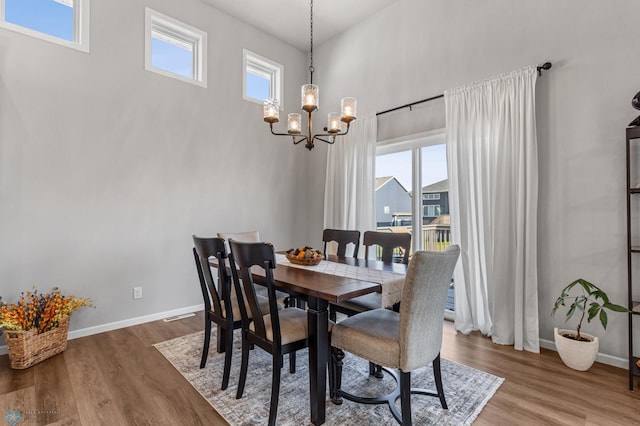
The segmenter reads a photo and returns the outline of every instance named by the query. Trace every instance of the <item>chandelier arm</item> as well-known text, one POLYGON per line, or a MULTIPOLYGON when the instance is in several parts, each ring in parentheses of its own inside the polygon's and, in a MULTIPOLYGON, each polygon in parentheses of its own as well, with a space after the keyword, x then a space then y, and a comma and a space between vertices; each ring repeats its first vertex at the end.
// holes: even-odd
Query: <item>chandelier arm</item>
POLYGON ((295 136, 292 136, 293 144, 296 145, 302 142, 307 141, 308 141, 308 138, 305 136, 304 136, 300 139, 296 141, 295 138, 295 136))
POLYGON ((326 136, 324 135, 315 135, 314 137, 313 135, 313 140, 319 140, 328 144, 334 144, 335 142, 335 136, 337 135, 328 135, 332 137, 331 141, 324 139, 318 136, 326 136))

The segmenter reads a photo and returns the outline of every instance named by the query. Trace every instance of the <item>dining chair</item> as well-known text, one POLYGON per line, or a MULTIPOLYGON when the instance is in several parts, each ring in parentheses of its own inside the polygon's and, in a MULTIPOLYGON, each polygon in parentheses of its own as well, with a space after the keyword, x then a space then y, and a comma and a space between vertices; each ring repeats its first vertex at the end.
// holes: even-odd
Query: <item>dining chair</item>
MULTIPOLYGON (((245 231, 243 232, 218 232, 217 235, 225 240, 227 251, 231 250, 230 249, 228 242, 231 239, 241 242, 261 242, 259 231, 245 231)), ((285 308, 296 302, 290 295, 284 292, 277 291, 277 296, 279 300, 285 308)), ((258 290, 258 294, 266 298, 267 296, 265 289, 261 287, 258 290)))
POLYGON ((332 328, 331 343, 330 372, 334 377, 331 383, 330 396, 335 404, 342 404, 342 397, 359 403, 376 404, 387 404, 396 420, 403 425, 411 425, 411 394, 437 396, 444 410, 448 409, 443 389, 440 362, 445 303, 451 278, 460 253, 459 245, 451 245, 443 252, 433 252, 421 251, 414 253, 408 268, 399 312, 385 309, 377 309, 357 314, 338 323, 332 328), (399 376, 388 368, 383 369, 395 378, 399 385, 395 390, 386 395, 373 398, 356 396, 341 389, 344 350, 374 363, 399 370, 399 376), (436 391, 411 388, 411 372, 432 362, 436 391), (395 402, 400 397, 401 413, 397 409, 395 402))
POLYGON ((309 346, 307 312, 294 306, 278 311, 273 271, 276 267, 275 251, 270 243, 260 242, 256 243, 236 241, 232 239, 229 242, 231 247, 230 262, 238 267, 231 268, 236 294, 244 294, 246 304, 239 304, 242 318, 242 360, 236 398, 241 398, 244 391, 248 367, 250 344, 259 347, 272 355, 272 381, 271 400, 269 412, 269 425, 275 425, 278 404, 281 372, 284 354, 289 354, 290 372, 295 372, 295 351, 309 346), (255 286, 264 286, 267 290, 269 305, 267 310, 263 309, 257 301, 255 286), (265 280, 254 280, 251 267, 263 268, 265 280))
POLYGON ((396 233, 392 232, 366 231, 363 236, 363 244, 365 247, 365 258, 369 259, 369 249, 373 246, 378 246, 382 249, 381 261, 390 263, 394 261, 394 252, 398 247, 402 253, 401 263, 408 264, 411 245, 411 233, 403 232, 396 233))
MULTIPOLYGON (((402 248, 404 252, 402 263, 408 264, 409 253, 411 245, 411 234, 407 233, 394 233, 370 231, 365 231, 363 241, 366 249, 365 258, 368 258, 369 251, 369 247, 376 245, 382 247, 382 261, 388 263, 393 262, 393 251, 398 247, 402 248)), ((329 310, 330 319, 335 322, 337 312, 350 316, 366 311, 383 307, 381 293, 371 293, 341 302, 331 304, 329 310)), ((378 373, 379 378, 381 373, 378 373)))
POLYGON ((360 242, 360 231, 356 230, 325 229, 324 229, 323 234, 323 240, 324 244, 323 251, 326 256, 327 252, 327 243, 331 242, 335 242, 338 244, 336 256, 340 257, 346 257, 346 249, 349 244, 353 244, 354 247, 352 257, 357 259, 360 242))
MULTIPOLYGON (((225 357, 223 373, 222 390, 227 388, 229 379, 233 341, 233 331, 241 327, 241 312, 239 308, 235 289, 231 284, 231 278, 224 266, 227 258, 227 253, 224 240, 220 238, 203 238, 192 235, 194 245, 193 252, 204 303, 205 321, 205 333, 200 368, 205 367, 209 351, 212 323, 218 325, 218 352, 225 352, 225 357), (216 286, 209 264, 209 257, 215 257, 218 264, 224 267, 217 267, 218 279, 216 286)), ((268 305, 268 300, 262 297, 257 300, 260 305, 264 306, 268 305)))

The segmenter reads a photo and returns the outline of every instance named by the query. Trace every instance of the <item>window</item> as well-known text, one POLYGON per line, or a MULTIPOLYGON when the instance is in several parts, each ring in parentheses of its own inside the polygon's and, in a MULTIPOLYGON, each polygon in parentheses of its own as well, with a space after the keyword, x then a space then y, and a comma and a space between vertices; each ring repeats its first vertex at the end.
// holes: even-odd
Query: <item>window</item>
POLYGON ((89 20, 90 0, 0 0, 0 27, 8 29, 54 43, 86 52, 89 52, 89 20))
POLYGON ((201 86, 207 87, 206 55, 207 47, 207 33, 145 7, 145 70, 201 86))
POLYGON ((243 99, 262 104, 265 99, 270 98, 276 98, 281 109, 283 108, 282 99, 282 90, 283 66, 279 64, 245 49, 243 49, 243 99))
POLYGON ((424 212, 423 216, 426 217, 436 217, 440 215, 440 205, 424 205, 423 208, 424 212))
POLYGON ((423 194, 423 200, 440 200, 440 194, 438 193, 426 193, 428 194, 423 194))

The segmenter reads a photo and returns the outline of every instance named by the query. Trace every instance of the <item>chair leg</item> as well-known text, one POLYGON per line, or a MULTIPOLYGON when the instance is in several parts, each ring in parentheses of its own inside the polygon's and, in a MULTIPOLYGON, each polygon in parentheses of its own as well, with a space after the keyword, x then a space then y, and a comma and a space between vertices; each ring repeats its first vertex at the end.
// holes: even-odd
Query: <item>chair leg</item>
POLYGON ((435 359, 434 359, 432 363, 433 367, 434 377, 436 388, 443 410, 449 410, 446 402, 444 393, 443 389, 441 373, 440 362, 440 353, 435 359))
POLYGON ((210 344, 211 330, 211 321, 205 317, 205 327, 204 342, 201 360, 200 367, 201 369, 205 367, 208 355, 209 348, 210 344))
POLYGON ((281 368, 283 363, 282 356, 274 356, 273 361, 272 384, 271 400, 269 414, 269 420, 268 422, 269 426, 275 426, 276 422, 277 411, 279 399, 280 379, 281 368))
POLYGON ((412 426, 411 411, 411 372, 406 372, 400 371, 400 395, 401 403, 402 423, 401 421, 402 426, 412 426))
POLYGON ((373 376, 380 379, 383 378, 382 367, 379 365, 369 362, 369 375, 373 376))
POLYGON ((332 398, 332 402, 336 405, 342 404, 343 400, 340 394, 341 386, 342 374, 343 360, 345 355, 343 350, 339 348, 331 347, 331 366, 333 370, 333 389, 329 391, 332 398))
POLYGON ((236 396, 236 400, 242 398, 243 393, 246 380, 248 366, 249 348, 249 344, 246 338, 245 332, 243 330, 242 347, 242 354, 241 367, 236 396))
POLYGON ((336 308, 332 306, 334 305, 330 305, 329 308, 329 317, 332 322, 336 323, 337 321, 337 313, 335 309, 336 308))
POLYGON ((289 353, 289 370, 291 374, 294 374, 296 371, 296 351, 294 351, 289 353))
POLYGON ((226 340, 225 345, 225 356, 223 374, 223 378, 222 385, 221 389, 224 390, 228 387, 230 372, 232 358, 233 334, 233 324, 231 327, 226 329, 226 333, 225 336, 226 340))

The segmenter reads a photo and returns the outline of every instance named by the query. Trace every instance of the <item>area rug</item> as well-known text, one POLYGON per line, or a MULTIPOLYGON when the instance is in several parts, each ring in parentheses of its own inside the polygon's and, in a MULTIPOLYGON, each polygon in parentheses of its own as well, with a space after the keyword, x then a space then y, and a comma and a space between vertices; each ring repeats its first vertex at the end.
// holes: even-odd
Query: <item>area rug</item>
MULTIPOLYGON (((272 371, 271 355, 259 349, 251 350, 247 380, 243 397, 239 400, 235 399, 241 359, 240 333, 234 333, 233 359, 229 387, 224 391, 220 390, 225 355, 215 352, 215 329, 213 330, 207 365, 203 370, 199 368, 204 332, 197 332, 154 345, 164 356, 207 401, 232 425, 262 425, 267 423, 270 399, 272 371)), ((444 390, 449 410, 445 413, 436 397, 412 395, 412 418, 415 425, 467 425, 471 424, 505 379, 447 360, 442 358, 441 365, 444 390)), ((287 357, 281 375, 281 385, 277 421, 278 425, 310 425, 308 358, 308 350, 298 351, 296 374, 289 374, 287 357)), ((352 425, 397 424, 386 405, 364 405, 345 400, 341 406, 334 405, 327 396, 326 425, 352 425)), ((368 376, 368 362, 347 353, 344 360, 343 379, 343 389, 354 394, 372 396, 385 394, 396 387, 394 379, 385 373, 383 380, 368 376)), ((412 372, 412 387, 435 389, 431 366, 412 372)))

